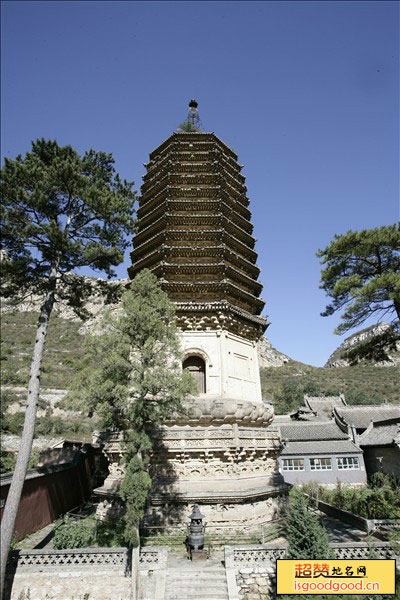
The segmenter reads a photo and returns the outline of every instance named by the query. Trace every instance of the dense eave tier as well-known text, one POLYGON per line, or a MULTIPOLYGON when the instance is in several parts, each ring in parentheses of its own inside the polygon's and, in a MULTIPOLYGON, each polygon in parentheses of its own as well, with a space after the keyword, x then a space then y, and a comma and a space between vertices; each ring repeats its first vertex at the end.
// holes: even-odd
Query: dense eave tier
POLYGON ((151 222, 147 222, 145 228, 140 228, 134 240, 135 249, 144 244, 159 232, 168 231, 181 231, 183 240, 187 234, 198 231, 211 232, 222 229, 252 249, 255 244, 255 238, 231 219, 224 215, 222 211, 199 214, 195 213, 178 214, 173 211, 168 211, 151 222))
MULTIPOLYGON (((249 233, 252 233, 253 227, 250 221, 251 214, 249 210, 237 204, 232 206, 232 202, 222 193, 216 198, 209 197, 198 199, 179 197, 181 198, 174 198, 169 195, 167 190, 164 190, 158 194, 145 209, 139 209, 137 214, 139 221, 139 231, 141 231, 151 224, 164 214, 167 213, 188 216, 186 215, 206 216, 211 214, 224 216, 230 218, 237 225, 249 233)), ((185 194, 182 189, 180 195, 185 194)))
POLYGON ((237 174, 232 174, 232 171, 217 163, 217 161, 194 164, 173 163, 170 159, 158 174, 150 176, 141 187, 142 194, 153 194, 166 185, 182 185, 186 187, 199 186, 221 186, 234 195, 235 198, 243 199, 245 204, 248 200, 246 194, 247 188, 237 174), (180 168, 179 172, 177 169, 178 165, 180 168))
POLYGON ((247 320, 261 331, 266 328, 266 320, 259 316, 265 303, 259 297, 262 287, 258 280, 259 270, 256 265, 257 255, 254 250, 255 240, 252 234, 251 214, 248 208, 247 188, 235 153, 212 133, 174 133, 151 153, 142 189, 138 213, 138 231, 133 241, 132 264, 128 272, 132 279, 142 268, 149 268, 157 275, 163 288, 179 307, 178 316, 189 310, 182 307, 196 305, 198 312, 210 312, 210 307, 220 306, 231 312, 236 309, 235 319, 247 320))
POLYGON ((176 265, 194 264, 203 263, 207 260, 211 264, 219 263, 222 261, 226 261, 242 272, 248 277, 250 276, 256 281, 260 271, 258 267, 240 254, 230 248, 225 243, 204 246, 184 245, 183 243, 179 245, 174 245, 163 244, 151 251, 142 253, 140 247, 131 253, 135 267, 130 267, 131 272, 136 272, 144 268, 152 268, 161 262, 169 262, 176 265))

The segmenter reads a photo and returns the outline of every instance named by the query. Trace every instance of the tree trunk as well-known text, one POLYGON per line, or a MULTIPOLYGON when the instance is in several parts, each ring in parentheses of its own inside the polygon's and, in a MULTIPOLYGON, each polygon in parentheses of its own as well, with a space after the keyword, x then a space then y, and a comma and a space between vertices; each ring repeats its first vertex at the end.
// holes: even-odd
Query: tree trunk
POLYGON ((17 460, 4 511, 1 526, 1 585, 0 598, 3 597, 6 568, 7 560, 13 534, 18 509, 29 461, 32 445, 39 397, 41 364, 49 320, 54 304, 54 296, 56 284, 57 269, 54 265, 51 270, 47 295, 45 300, 41 307, 38 322, 34 350, 32 359, 24 424, 17 460))
POLYGON ((397 316, 400 322, 400 300, 394 300, 394 305, 397 316))

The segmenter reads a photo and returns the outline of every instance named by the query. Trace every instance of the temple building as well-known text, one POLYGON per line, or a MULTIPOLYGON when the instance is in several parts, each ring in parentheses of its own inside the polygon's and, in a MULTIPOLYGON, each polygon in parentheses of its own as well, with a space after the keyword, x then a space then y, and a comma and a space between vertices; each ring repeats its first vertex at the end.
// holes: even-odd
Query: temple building
POLYGON ((281 448, 279 432, 266 430, 273 418, 273 407, 262 400, 257 349, 257 342, 267 327, 267 321, 261 314, 265 303, 260 297, 262 286, 258 280, 259 271, 245 181, 236 153, 213 133, 204 132, 195 127, 198 117, 196 101, 191 101, 187 127, 171 135, 150 154, 138 209, 138 230, 133 240, 132 264, 128 270, 131 280, 142 269, 147 268, 157 276, 162 288, 175 304, 183 358, 182 367, 189 370, 197 383, 199 395, 191 398, 189 416, 177 416, 163 427, 162 436, 152 458, 152 490, 146 523, 183 524, 194 503, 198 504, 210 527, 217 531, 221 529, 246 530, 277 517, 287 494, 287 487, 278 469, 277 457, 281 448))

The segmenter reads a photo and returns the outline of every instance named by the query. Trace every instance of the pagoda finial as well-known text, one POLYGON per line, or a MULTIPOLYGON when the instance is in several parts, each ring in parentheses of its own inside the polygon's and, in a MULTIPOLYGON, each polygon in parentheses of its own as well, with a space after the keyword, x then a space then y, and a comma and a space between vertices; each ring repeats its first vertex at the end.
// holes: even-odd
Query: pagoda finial
POLYGON ((189 132, 197 132, 201 130, 202 126, 197 107, 198 107, 198 103, 195 99, 191 99, 189 103, 189 113, 185 121, 179 125, 178 131, 189 132))

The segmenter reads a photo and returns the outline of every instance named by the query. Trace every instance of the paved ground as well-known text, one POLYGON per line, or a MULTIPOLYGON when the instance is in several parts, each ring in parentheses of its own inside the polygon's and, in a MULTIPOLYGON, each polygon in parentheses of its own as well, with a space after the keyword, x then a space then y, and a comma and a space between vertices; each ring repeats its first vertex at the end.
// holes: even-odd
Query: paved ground
POLYGON ((210 558, 204 561, 200 561, 195 563, 188 559, 186 553, 179 554, 168 552, 168 569, 177 569, 192 570, 197 567, 201 570, 209 568, 210 569, 221 567, 224 559, 224 553, 223 548, 216 550, 211 552, 210 558))
POLYGON ((16 545, 16 549, 25 549, 23 550, 32 549, 53 549, 52 540, 54 533, 53 531, 54 523, 53 523, 34 533, 22 540, 16 545))
MULTIPOLYGON (((328 517, 322 513, 318 513, 321 522, 327 530, 330 541, 335 543, 356 542, 363 541, 368 535, 364 532, 353 528, 336 519, 328 517)), ((53 549, 52 538, 54 534, 53 530, 54 524, 51 524, 29 536, 17 544, 17 549, 53 549)), ((170 550, 169 555, 169 560, 183 560, 186 556, 186 550, 182 544, 182 548, 170 550)), ((211 548, 211 559, 213 563, 216 559, 219 564, 223 557, 223 549, 217 549, 211 548)), ((270 542, 276 544, 282 544, 286 541, 282 536, 270 542)))
POLYGON ((330 541, 334 543, 357 542, 363 541, 367 536, 366 532, 354 528, 336 519, 331 518, 321 513, 320 514, 320 521, 327 530, 330 541))

